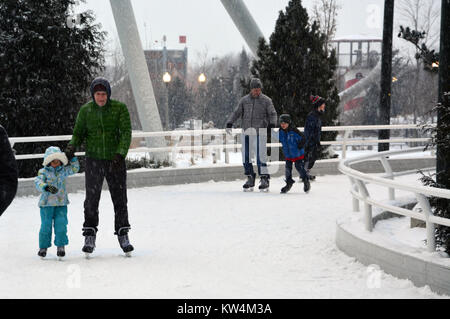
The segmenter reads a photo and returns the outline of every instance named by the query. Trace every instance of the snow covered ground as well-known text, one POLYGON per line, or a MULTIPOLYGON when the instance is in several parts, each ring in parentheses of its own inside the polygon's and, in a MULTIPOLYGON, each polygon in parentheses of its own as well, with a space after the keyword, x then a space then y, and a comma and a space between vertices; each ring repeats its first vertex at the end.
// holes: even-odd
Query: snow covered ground
MULTIPOLYGON (((304 194, 299 183, 294 184, 292 193, 280 195, 279 190, 283 185, 283 178, 271 179, 271 193, 242 193, 241 188, 243 181, 207 183, 134 189, 128 191, 131 229, 130 238, 136 249, 133 258, 124 258, 113 232, 113 208, 108 192, 103 192, 100 207, 100 224, 96 249, 93 260, 86 260, 81 252, 84 192, 70 195, 69 216, 69 244, 65 261, 56 261, 55 247, 50 248, 48 257, 43 261, 37 256, 40 221, 37 197, 18 198, 0 219, 0 250, 2 254, 0 265, 0 298, 264 298, 440 298, 427 287, 417 288, 409 280, 401 280, 381 272, 380 281, 374 286, 372 282, 374 267, 367 267, 339 251, 335 244, 336 218, 352 215, 348 179, 344 176, 319 176, 308 194, 304 194)), ((371 190, 371 194, 387 197, 387 190, 374 186, 371 190)), ((417 177, 404 177, 414 181, 417 177)))

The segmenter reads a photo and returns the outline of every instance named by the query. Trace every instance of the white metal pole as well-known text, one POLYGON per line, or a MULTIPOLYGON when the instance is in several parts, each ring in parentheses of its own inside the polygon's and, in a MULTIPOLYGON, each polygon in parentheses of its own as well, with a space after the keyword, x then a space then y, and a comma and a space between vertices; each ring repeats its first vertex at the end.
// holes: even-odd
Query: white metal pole
MULTIPOLYGON (((153 88, 143 50, 133 9, 130 0, 110 0, 111 6, 128 72, 142 128, 145 132, 162 131, 162 127, 161 120, 156 101, 153 88)), ((147 147, 162 147, 166 146, 164 138, 147 138, 147 147)), ((167 153, 153 155, 156 160, 162 161, 168 159, 167 153)))
POLYGON ((367 231, 372 232, 373 228, 372 213, 372 207, 367 201, 368 197, 369 199, 369 194, 367 189, 363 181, 359 180, 355 181, 357 182, 359 193, 363 196, 364 200, 364 207, 365 211, 364 218, 365 227, 367 231))
POLYGON ((221 0, 221 2, 227 11, 255 57, 257 57, 257 53, 259 41, 260 38, 264 38, 264 36, 260 29, 256 23, 247 7, 243 1, 244 0, 221 0))
POLYGON ((420 194, 416 193, 416 197, 418 200, 426 219, 427 242, 427 247, 429 252, 434 252, 436 247, 435 240, 435 224, 429 221, 430 217, 433 216, 432 210, 428 200, 427 197, 422 194, 420 194))
MULTIPOLYGON (((388 179, 389 177, 392 181, 394 178, 394 174, 390 165, 386 157, 385 156, 381 156, 383 157, 380 157, 381 162, 384 168, 386 173, 388 174, 388 179)), ((395 189, 393 188, 388 188, 389 201, 390 200, 395 200, 395 189)))

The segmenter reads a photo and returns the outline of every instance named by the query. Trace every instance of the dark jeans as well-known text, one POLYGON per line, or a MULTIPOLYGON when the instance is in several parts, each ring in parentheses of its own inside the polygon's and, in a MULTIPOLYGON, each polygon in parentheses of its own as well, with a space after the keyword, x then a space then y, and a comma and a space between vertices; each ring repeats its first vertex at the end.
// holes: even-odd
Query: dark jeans
POLYGON ((305 156, 305 165, 304 165, 307 171, 311 170, 313 167, 317 159, 318 155, 318 148, 311 148, 305 156))
POLYGON ((270 177, 267 167, 267 146, 266 148, 267 136, 258 135, 253 135, 251 136, 243 134, 242 139, 242 146, 243 164, 245 172, 245 175, 255 175, 252 162, 251 160, 256 152, 256 158, 259 176, 264 175, 270 177))
POLYGON ((286 161, 285 168, 285 173, 286 181, 292 181, 292 174, 293 164, 295 164, 295 167, 298 172, 299 173, 302 180, 308 178, 307 175, 304 164, 304 160, 299 160, 294 163, 291 161, 286 161))
POLYGON ((127 198, 126 175, 126 169, 125 160, 115 169, 113 170, 112 161, 108 160, 98 160, 90 158, 86 158, 85 186, 86 188, 86 198, 84 204, 84 211, 85 221, 82 227, 91 227, 97 229, 99 221, 99 212, 98 208, 104 179, 106 178, 114 208, 115 216, 115 232, 117 233, 120 228, 126 227, 130 227, 128 219, 127 198))

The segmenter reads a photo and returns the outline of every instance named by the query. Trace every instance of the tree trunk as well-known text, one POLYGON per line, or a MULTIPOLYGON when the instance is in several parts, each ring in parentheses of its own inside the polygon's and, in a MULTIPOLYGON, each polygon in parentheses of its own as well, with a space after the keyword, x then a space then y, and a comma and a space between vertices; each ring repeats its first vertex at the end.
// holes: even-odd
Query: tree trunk
MULTIPOLYGON (((383 42, 382 47, 381 85, 380 104, 380 114, 379 125, 390 125, 391 94, 392 74, 392 53, 393 31, 394 5, 394 0, 385 0, 384 17, 383 42)), ((379 139, 390 139, 390 130, 379 130, 379 139)), ((389 150, 389 143, 379 143, 378 148, 379 151, 384 151, 389 150)))
MULTIPOLYGON (((439 74, 439 102, 444 103, 444 92, 450 92, 450 0, 442 0, 441 19, 440 51, 439 74)), ((445 154, 438 146, 437 153, 437 172, 449 172, 450 168, 450 154, 445 154)), ((450 189, 450 181, 445 176, 449 173, 437 175, 437 182, 445 186, 445 188, 450 189)), ((449 125, 449 123, 443 123, 442 112, 438 112, 437 127, 442 127, 443 124, 449 125)))

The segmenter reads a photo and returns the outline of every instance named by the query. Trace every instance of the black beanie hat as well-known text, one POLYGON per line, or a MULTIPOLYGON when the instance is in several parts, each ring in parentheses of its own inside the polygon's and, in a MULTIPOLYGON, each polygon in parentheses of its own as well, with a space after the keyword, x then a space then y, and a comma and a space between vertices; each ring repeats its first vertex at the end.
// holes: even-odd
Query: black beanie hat
POLYGON ((283 123, 291 124, 292 120, 290 115, 288 114, 281 114, 279 118, 279 122, 281 123, 285 122, 283 123))
POLYGON ((325 103, 325 99, 317 95, 318 96, 315 96, 311 95, 310 98, 311 101, 314 109, 316 109, 321 106, 321 105, 325 103))

